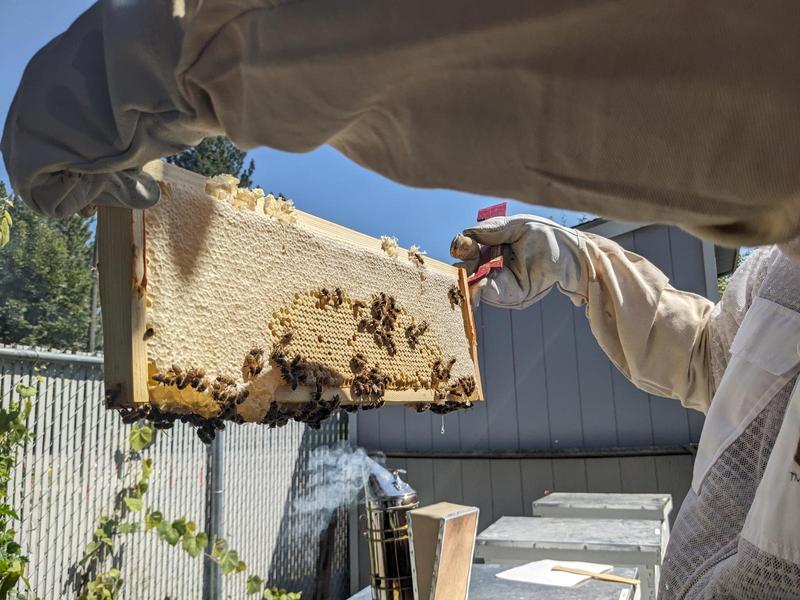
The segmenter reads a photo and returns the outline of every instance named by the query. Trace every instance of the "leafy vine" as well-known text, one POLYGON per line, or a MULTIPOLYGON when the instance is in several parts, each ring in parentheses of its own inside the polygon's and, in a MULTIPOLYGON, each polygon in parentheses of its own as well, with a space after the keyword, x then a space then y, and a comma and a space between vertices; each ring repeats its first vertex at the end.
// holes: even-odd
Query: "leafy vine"
MULTIPOLYGON (((156 429, 150 424, 134 424, 129 435, 129 450, 122 460, 122 464, 135 461, 141 461, 140 477, 133 485, 123 488, 118 494, 111 514, 102 516, 79 564, 81 568, 74 573, 77 590, 77 600, 114 600, 123 586, 122 574, 118 567, 113 566, 117 540, 121 536, 142 532, 152 532, 170 546, 180 546, 192 559, 204 555, 216 563, 224 575, 248 571, 246 563, 240 559, 236 550, 229 547, 228 543, 223 538, 215 538, 210 545, 207 532, 198 531, 197 524, 183 516, 173 519, 166 518, 160 510, 145 507, 145 497, 154 468, 152 459, 140 456, 155 442, 156 429), (106 571, 99 569, 111 559, 112 567, 106 571), (134 515, 143 515, 143 519, 130 518, 134 515)), ((301 593, 266 586, 265 582, 259 575, 250 575, 246 584, 246 594, 251 595, 259 594, 263 600, 300 600, 301 593)))
MULTIPOLYGON (((9 485, 17 460, 18 452, 33 438, 27 427, 27 419, 32 407, 32 400, 36 395, 36 388, 20 383, 14 387, 20 400, 12 400, 7 407, 0 408, 0 600, 22 600, 33 597, 30 591, 30 584, 24 573, 29 561, 28 557, 23 554, 21 546, 15 539, 16 533, 12 526, 13 521, 20 519, 9 502, 9 485), (15 589, 20 581, 25 586, 25 592, 15 589)), ((37 381, 42 379, 37 374, 37 381)))

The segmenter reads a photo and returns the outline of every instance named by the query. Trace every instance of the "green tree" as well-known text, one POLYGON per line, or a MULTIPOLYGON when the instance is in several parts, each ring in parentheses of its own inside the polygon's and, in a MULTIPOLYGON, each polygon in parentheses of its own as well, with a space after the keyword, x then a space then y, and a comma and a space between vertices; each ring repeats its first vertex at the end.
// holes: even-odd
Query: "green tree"
POLYGON ((734 269, 731 273, 724 275, 718 277, 718 295, 721 299, 730 282, 732 276, 750 255, 753 249, 751 248, 740 248, 735 259, 734 269))
POLYGON ((0 342, 33 345, 66 350, 85 350, 89 325, 90 292, 94 275, 91 265, 92 253, 90 226, 86 220, 78 216, 63 220, 51 220, 36 214, 21 201, 16 201, 13 210, 14 224, 10 241, 0 252, 0 342))
POLYGON ((252 175, 255 169, 255 162, 251 159, 245 168, 245 162, 247 153, 238 149, 229 138, 223 136, 207 137, 199 144, 178 154, 166 158, 167 162, 197 173, 210 177, 222 174, 231 174, 239 179, 241 187, 253 187, 252 175))

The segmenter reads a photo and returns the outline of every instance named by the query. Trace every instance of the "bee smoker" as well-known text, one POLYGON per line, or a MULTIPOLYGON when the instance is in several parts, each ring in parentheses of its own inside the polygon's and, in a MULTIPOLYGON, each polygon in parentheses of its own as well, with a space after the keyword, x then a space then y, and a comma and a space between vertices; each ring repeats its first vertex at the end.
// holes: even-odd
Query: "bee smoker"
POLYGON ((411 560, 409 544, 407 512, 419 506, 418 496, 411 486, 400 478, 400 473, 405 474, 405 470, 388 470, 373 460, 369 458, 364 477, 366 510, 366 535, 368 542, 370 558, 370 581, 373 600, 414 600, 411 560))

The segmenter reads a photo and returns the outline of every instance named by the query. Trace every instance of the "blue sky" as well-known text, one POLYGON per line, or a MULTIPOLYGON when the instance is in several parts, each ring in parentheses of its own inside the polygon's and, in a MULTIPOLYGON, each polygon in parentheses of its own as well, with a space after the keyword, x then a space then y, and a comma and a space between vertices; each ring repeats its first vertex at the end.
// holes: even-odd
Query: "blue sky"
MULTIPOLYGON (((355 165, 330 147, 323 147, 308 154, 288 154, 264 148, 251 151, 248 155, 256 161, 255 182, 266 190, 283 193, 294 200, 298 208, 371 235, 395 235, 403 246, 417 244, 435 258, 449 260, 448 247, 453 235, 474 223, 477 210, 499 200, 443 190, 421 190, 400 185, 355 165)), ((88 0, 4 0, 0 23, 0 123, 4 123, 7 112, 26 64, 32 55, 48 41, 66 29, 76 17, 93 3, 88 0)), ((515 202, 509 202, 509 213, 534 213, 570 225, 578 222, 579 214, 515 202)), ((4 165, 0 164, 0 178, 9 183, 4 165)))

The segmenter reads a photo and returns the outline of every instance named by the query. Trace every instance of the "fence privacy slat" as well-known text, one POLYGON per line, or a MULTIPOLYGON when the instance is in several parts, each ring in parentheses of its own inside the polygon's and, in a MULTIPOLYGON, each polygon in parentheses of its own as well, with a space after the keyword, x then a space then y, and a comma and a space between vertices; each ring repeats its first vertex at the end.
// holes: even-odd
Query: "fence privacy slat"
MULTIPOLYGON (((14 387, 18 382, 39 387, 28 424, 35 436, 20 455, 9 493, 22 521, 16 524, 17 539, 31 560, 27 570, 34 593, 43 599, 76 597, 72 575, 101 516, 112 513, 116 494, 139 478, 139 461, 124 475, 119 469, 119 452, 127 451, 130 426, 123 425, 118 414, 105 409, 102 357, 0 346, 0 400, 4 406, 18 399, 14 387), (37 385, 33 366, 40 367, 43 380, 37 385)), ((316 432, 297 422, 276 430, 257 426, 229 426, 224 435, 222 534, 248 565, 248 573, 256 573, 273 585, 312 594, 317 566, 318 534, 325 516, 299 518, 291 509, 291 501, 303 494, 310 499, 322 492, 309 475, 308 456, 315 448, 339 444, 348 439, 347 418, 342 412, 316 432)), ((207 495, 206 449, 192 428, 178 424, 171 430, 159 433, 146 455, 153 459, 154 471, 144 505, 159 510, 170 520, 183 516, 204 526, 207 495)), ((141 532, 116 538, 120 551, 115 565, 120 568, 125 583, 119 599, 204 599, 202 558, 193 559, 178 546, 172 548, 151 532, 141 532)), ((347 508, 338 509, 331 587, 337 599, 349 596, 347 508)), ((245 599, 246 574, 224 577, 222 598, 245 599)), ((130 520, 143 520, 138 512, 130 520)))

